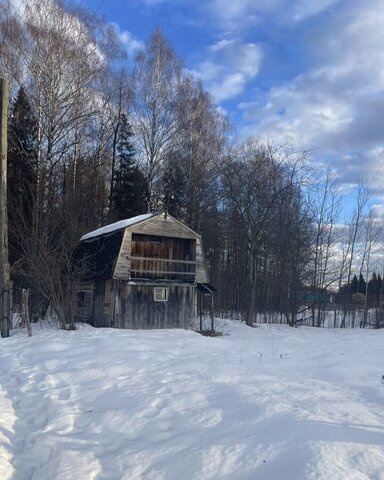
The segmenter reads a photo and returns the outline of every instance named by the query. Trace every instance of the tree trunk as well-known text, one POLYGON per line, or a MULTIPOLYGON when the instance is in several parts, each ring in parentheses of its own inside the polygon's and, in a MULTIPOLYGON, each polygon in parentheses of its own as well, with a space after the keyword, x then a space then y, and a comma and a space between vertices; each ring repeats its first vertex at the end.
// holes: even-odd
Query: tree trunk
POLYGON ((10 278, 8 258, 8 222, 7 199, 7 123, 8 101, 8 80, 0 79, 0 99, 1 103, 0 114, 0 122, 1 126, 0 139, 0 151, 1 155, 0 176, 0 327, 2 337, 9 337, 10 315, 10 278))
POLYGON ((29 309, 29 290, 25 289, 22 289, 22 303, 21 310, 22 326, 27 328, 28 334, 30 336, 32 336, 32 331, 30 322, 29 309))

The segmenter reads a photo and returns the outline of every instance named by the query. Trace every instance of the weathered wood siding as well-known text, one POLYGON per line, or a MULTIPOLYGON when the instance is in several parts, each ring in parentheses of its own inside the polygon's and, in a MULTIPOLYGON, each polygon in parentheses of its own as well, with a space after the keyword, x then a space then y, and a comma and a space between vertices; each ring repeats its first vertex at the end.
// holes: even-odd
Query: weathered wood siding
POLYGON ((178 237, 166 237, 159 235, 146 235, 134 233, 132 235, 132 249, 131 247, 132 256, 139 257, 144 257, 168 259, 183 260, 195 260, 195 239, 186 239, 178 237))
POLYGON ((111 327, 111 320, 114 304, 113 280, 98 280, 94 281, 80 282, 77 286, 77 300, 76 321, 88 323, 96 327, 111 327))
POLYGON ((199 283, 207 283, 208 281, 207 271, 205 266, 205 262, 203 253, 201 241, 200 236, 196 241, 196 282, 199 283))
POLYGON ((173 328, 193 329, 197 328, 196 291, 194 285, 176 285, 172 284, 164 285, 136 285, 125 282, 118 281, 115 285, 116 298, 114 316, 112 326, 119 328, 142 329, 173 328), (168 288, 168 300, 163 302, 154 300, 154 287, 163 287, 168 288))
POLYGON ((105 280, 100 280, 95 283, 94 308, 93 317, 93 326, 98 327, 109 327, 109 318, 104 317, 104 304, 105 284, 105 280))
POLYGON ((150 235, 158 235, 170 237, 185 238, 189 238, 193 239, 198 237, 199 235, 184 225, 168 215, 165 219, 165 214, 161 214, 137 224, 127 227, 127 229, 135 233, 140 233, 150 235))
POLYGON ((81 322, 93 324, 94 293, 95 286, 93 281, 84 281, 78 283, 76 288, 77 296, 76 315, 75 317, 77 322, 81 322))
POLYGON ((119 253, 116 263, 113 278, 117 280, 128 280, 130 276, 130 272, 131 266, 130 262, 131 250, 131 245, 132 233, 130 230, 126 229, 124 233, 119 253))

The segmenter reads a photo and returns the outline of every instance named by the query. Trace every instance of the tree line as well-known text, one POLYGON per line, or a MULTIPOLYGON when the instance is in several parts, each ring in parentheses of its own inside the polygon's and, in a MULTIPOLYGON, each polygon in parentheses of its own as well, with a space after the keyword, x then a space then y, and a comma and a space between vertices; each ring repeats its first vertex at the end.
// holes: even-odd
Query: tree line
POLYGON ((352 296, 352 300, 357 303, 364 301, 366 296, 370 305, 375 305, 380 303, 383 295, 383 281, 380 273, 373 272, 371 277, 367 282, 361 272, 358 277, 355 273, 350 283, 342 285, 338 292, 338 296, 342 298, 352 296))
POLYGON ((10 79, 12 96, 10 108, 8 165, 9 185, 9 237, 11 270, 17 304, 20 286, 30 287, 34 315, 38 317, 49 302, 63 326, 74 326, 75 286, 78 273, 73 262, 74 251, 81 235, 102 225, 150 211, 166 210, 202 235, 211 282, 217 287, 216 310, 226 315, 239 315, 251 324, 272 313, 279 313, 284 322, 296 325, 302 308, 300 292, 311 288, 313 303, 307 307, 313 325, 319 324, 320 291, 332 289, 340 292, 353 282, 352 274, 358 263, 366 275, 371 272, 381 232, 364 185, 359 186, 355 209, 348 221, 341 221, 341 197, 333 172, 311 168, 308 153, 288 145, 278 145, 251 137, 236 143, 232 140, 233 128, 199 79, 186 72, 182 60, 161 31, 156 30, 133 58, 128 58, 114 28, 96 15, 72 4, 67 5, 51 0, 23 0, 18 10, 5 1, 0 8, 0 69, 10 79))

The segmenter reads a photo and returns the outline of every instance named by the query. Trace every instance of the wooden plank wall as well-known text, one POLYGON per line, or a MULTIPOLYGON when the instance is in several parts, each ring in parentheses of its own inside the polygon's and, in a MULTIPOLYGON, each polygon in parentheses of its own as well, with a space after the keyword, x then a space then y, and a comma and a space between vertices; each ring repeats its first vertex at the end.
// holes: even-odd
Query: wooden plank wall
POLYGON ((168 301, 164 302, 154 302, 154 286, 145 284, 141 285, 137 285, 129 284, 125 282, 117 281, 115 286, 116 294, 116 303, 114 319, 114 326, 118 328, 143 329, 174 328, 193 329, 197 329, 196 288, 192 285, 165 285, 168 290, 168 301))
POLYGON ((199 237, 196 241, 196 282, 199 283, 207 283, 208 281, 207 271, 205 265, 204 257, 202 247, 201 240, 199 237))
POLYGON ((141 257, 156 258, 178 260, 183 260, 190 261, 195 259, 195 243, 194 239, 188 239, 177 237, 171 237, 156 235, 147 235, 132 233, 132 247, 131 252, 133 257, 141 257))
POLYGON ((95 283, 94 309, 93 315, 94 321, 93 325, 96 327, 106 327, 110 326, 109 323, 109 317, 107 320, 104 316, 104 304, 105 284, 105 280, 100 280, 95 283))
POLYGON ((118 258, 116 262, 113 278, 117 280, 128 280, 130 276, 131 262, 130 263, 131 249, 131 245, 132 233, 130 230, 126 229, 124 233, 120 250, 118 258))
POLYGON ((84 281, 78 283, 76 287, 76 291, 78 295, 82 293, 84 294, 84 300, 80 306, 79 302, 79 298, 77 299, 76 320, 78 322, 83 322, 93 324, 93 317, 94 295, 94 281, 84 281))
POLYGON ((180 223, 174 220, 174 219, 168 215, 166 219, 163 213, 161 215, 151 218, 148 220, 138 224, 130 226, 127 229, 135 233, 140 233, 150 235, 156 235, 172 237, 177 238, 185 238, 194 239, 198 237, 199 235, 195 233, 187 227, 180 223))

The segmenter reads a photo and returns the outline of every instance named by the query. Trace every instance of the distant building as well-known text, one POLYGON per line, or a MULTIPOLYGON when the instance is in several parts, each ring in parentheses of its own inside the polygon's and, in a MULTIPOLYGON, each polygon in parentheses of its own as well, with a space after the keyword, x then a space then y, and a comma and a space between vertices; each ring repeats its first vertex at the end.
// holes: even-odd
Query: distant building
POLYGON ((96 327, 108 327, 142 329, 161 328, 175 328, 198 329, 197 316, 198 297, 207 293, 212 295, 213 287, 209 286, 201 242, 201 236, 167 213, 155 213, 142 215, 106 226, 85 235, 81 238, 77 253, 78 262, 83 262, 83 274, 78 283, 77 290, 77 321, 87 322, 96 327))
POLYGON ((332 293, 328 291, 319 289, 315 292, 311 291, 302 291, 298 293, 298 300, 300 304, 305 305, 326 305, 330 304, 334 302, 334 298, 332 293))

